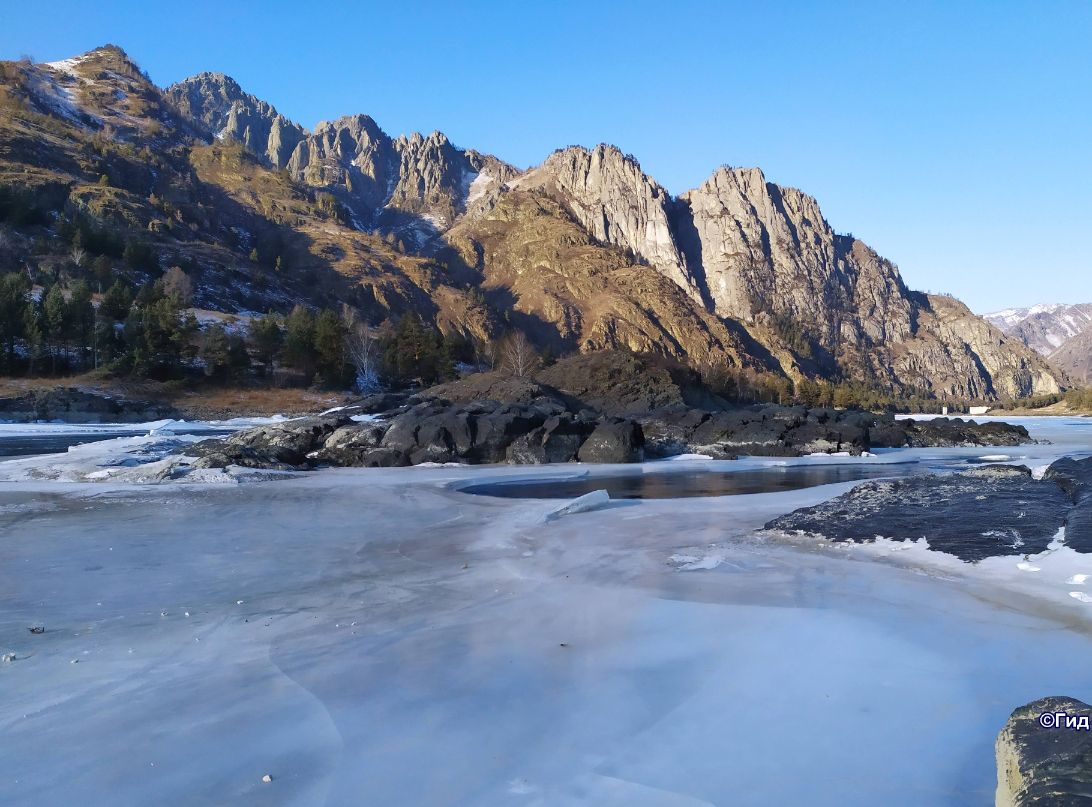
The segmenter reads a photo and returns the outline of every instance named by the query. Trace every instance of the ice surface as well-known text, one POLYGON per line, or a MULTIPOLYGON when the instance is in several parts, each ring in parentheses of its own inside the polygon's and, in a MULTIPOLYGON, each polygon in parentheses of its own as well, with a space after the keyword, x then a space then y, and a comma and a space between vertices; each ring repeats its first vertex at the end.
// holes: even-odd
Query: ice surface
MULTIPOLYGON (((543 517, 558 504, 463 495, 460 483, 607 471, 588 467, 336 469, 241 486, 0 481, 0 652, 17 658, 0 666, 0 778, 7 803, 42 805, 317 805, 370 804, 489 805, 957 805, 990 803, 994 786, 993 738, 1014 706, 1057 691, 1089 701, 1092 607, 1075 596, 1092 565, 1058 539, 1040 556, 966 565, 916 544, 839 546, 758 538, 753 531, 778 514, 840 494, 854 483, 747 496, 629 501, 547 522, 543 517)), ((978 457, 981 448, 884 453, 868 462, 978 457)), ((86 450, 102 460, 141 448, 131 444, 86 450)), ((1062 445, 1026 447, 1044 462, 1062 445)), ((741 470, 772 463, 748 459, 741 470)))

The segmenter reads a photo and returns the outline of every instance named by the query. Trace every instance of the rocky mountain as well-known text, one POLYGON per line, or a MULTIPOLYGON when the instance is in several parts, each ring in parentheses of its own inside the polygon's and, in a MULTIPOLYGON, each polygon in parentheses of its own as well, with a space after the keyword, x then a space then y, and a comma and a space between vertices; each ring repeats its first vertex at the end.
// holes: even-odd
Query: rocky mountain
POLYGON ((352 223, 359 229, 394 231, 408 238, 419 249, 466 211, 468 203, 495 184, 516 175, 517 170, 496 158, 455 147, 441 131, 391 138, 367 115, 357 114, 319 123, 311 133, 285 118, 271 105, 243 92, 236 82, 223 74, 203 73, 168 87, 166 93, 182 112, 203 122, 218 137, 236 139, 274 168, 285 169, 298 183, 330 192, 350 210, 352 223))
POLYGON ((1049 360, 1054 366, 1067 373, 1077 382, 1088 384, 1092 379, 1092 328, 1088 328, 1063 342, 1061 346, 1048 355, 1049 360))
POLYGON ((279 114, 272 105, 244 92, 234 80, 224 74, 206 72, 168 88, 166 95, 183 114, 201 123, 220 138, 229 138, 240 142, 253 152, 266 158, 272 167, 283 168, 306 133, 301 127, 279 114))
POLYGON ((1092 378, 1092 303, 1077 304, 1042 304, 1024 308, 1007 309, 984 315, 984 319, 1012 337, 1017 339, 1047 358, 1052 365, 1078 383, 1088 383, 1092 378))
POLYGON ((516 328, 558 351, 628 348, 681 359, 695 366, 739 368, 798 379, 849 380, 898 392, 991 399, 1057 391, 1066 379, 1018 339, 1007 336, 953 300, 910 291, 895 266, 859 240, 833 232, 812 196, 768 182, 759 169, 720 168, 700 187, 675 197, 614 146, 564 148, 525 172, 491 156, 454 145, 440 132, 391 137, 366 115, 348 116, 305 130, 222 74, 204 73, 161 91, 118 48, 106 47, 55 65, 3 62, 0 81, 0 262, 37 271, 73 272, 67 253, 74 228, 94 236, 94 254, 137 282, 175 263, 197 277, 201 304, 224 310, 285 309, 298 301, 349 306, 371 322, 413 311, 450 333, 485 339, 516 328), (142 266, 125 259, 120 246, 135 243, 153 257, 142 266))
POLYGON ((546 161, 507 184, 509 194, 541 190, 555 199, 595 240, 621 248, 668 279, 720 321, 734 323, 785 371, 830 377, 842 374, 890 388, 926 390, 959 398, 1017 397, 1032 389, 1056 391, 1060 381, 1041 358, 988 325, 956 301, 912 292, 905 286, 896 267, 859 240, 834 233, 812 196, 767 182, 760 170, 721 168, 700 187, 675 199, 642 171, 634 159, 604 145, 591 150, 571 147, 551 155, 546 161))
POLYGON ((1049 356, 1057 350, 1068 340, 1085 331, 1092 323, 1092 303, 1078 304, 1042 304, 1024 308, 1015 308, 984 314, 985 319, 1007 334, 1015 337, 1044 356, 1049 356))

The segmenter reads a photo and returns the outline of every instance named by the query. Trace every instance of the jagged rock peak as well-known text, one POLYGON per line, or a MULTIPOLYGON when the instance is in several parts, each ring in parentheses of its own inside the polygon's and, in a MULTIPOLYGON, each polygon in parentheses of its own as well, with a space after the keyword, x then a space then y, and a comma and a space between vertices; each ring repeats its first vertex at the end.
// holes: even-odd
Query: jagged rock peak
POLYGON ((670 216, 674 200, 666 189, 644 173, 636 159, 612 145, 601 144, 592 149, 575 146, 553 152, 538 168, 519 180, 519 187, 541 186, 555 192, 582 226, 601 242, 629 250, 636 258, 650 265, 677 283, 695 299, 701 299, 700 283, 687 264, 672 232, 670 216))
POLYGON ((245 92, 234 79, 222 73, 204 72, 173 85, 166 90, 167 96, 182 113, 206 126, 213 134, 239 141, 254 153, 264 158, 277 168, 285 167, 297 145, 306 137, 306 130, 280 114, 274 106, 245 92))

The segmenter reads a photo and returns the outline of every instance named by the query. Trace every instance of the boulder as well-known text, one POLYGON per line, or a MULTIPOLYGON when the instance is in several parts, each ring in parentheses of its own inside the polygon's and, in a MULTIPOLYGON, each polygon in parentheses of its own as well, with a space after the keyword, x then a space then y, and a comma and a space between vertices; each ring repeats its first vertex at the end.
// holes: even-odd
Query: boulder
POLYGON ((699 410, 679 407, 666 409, 637 418, 642 428, 646 442, 646 455, 653 457, 668 457, 690 452, 693 435, 697 429, 711 417, 711 413, 699 410))
POLYGON ((631 419, 611 418, 599 423, 579 448, 578 457, 581 462, 594 463, 625 463, 641 461, 643 457, 644 437, 640 424, 631 419))
POLYGON ((318 464, 326 463, 338 466, 365 466, 368 455, 378 447, 389 425, 379 422, 362 422, 338 427, 326 438, 322 446, 310 459, 318 464))
POLYGON ((1032 702, 1016 709, 1007 720, 996 740, 997 784, 995 803, 998 807, 1092 807, 1092 733, 1087 728, 1092 712, 1091 705, 1069 697, 1049 696, 1032 702), (1084 731, 1066 724, 1066 717, 1084 718, 1084 731))
POLYGON ((304 467, 312 463, 312 453, 324 447, 325 442, 334 431, 353 422, 347 416, 335 412, 334 414, 300 418, 239 431, 225 439, 207 440, 185 448, 184 454, 198 458, 193 466, 220 468, 229 465, 283 470, 304 467))
POLYGON ((506 455, 508 461, 517 464, 536 464, 569 462, 575 460, 581 446, 593 428, 593 424, 577 417, 556 415, 547 419, 543 425, 514 440, 508 447, 506 455))

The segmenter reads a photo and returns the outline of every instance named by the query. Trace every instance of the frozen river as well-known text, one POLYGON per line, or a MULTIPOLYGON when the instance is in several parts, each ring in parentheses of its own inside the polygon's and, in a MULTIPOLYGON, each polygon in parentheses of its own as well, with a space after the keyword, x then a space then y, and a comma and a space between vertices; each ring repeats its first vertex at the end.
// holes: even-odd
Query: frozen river
MULTIPOLYGON (((590 512, 548 518, 563 501, 470 495, 464 485, 601 472, 589 466, 327 470, 264 483, 143 485, 27 478, 32 459, 0 463, 0 496, 0 651, 17 657, 0 665, 0 802, 31 805, 942 805, 991 804, 995 782, 993 738, 1013 707, 1050 693, 1092 700, 1092 605, 1065 596, 1061 567, 1018 572, 1015 557, 974 567, 956 562, 919 562, 922 552, 778 542, 752 533, 775 515, 842 493, 853 481, 789 491, 700 498, 622 500, 590 512)), ((1059 455, 1092 451, 1092 421, 1047 419, 1022 421, 1055 444, 997 451, 1037 468, 1059 455)), ((934 449, 885 453, 864 463, 958 463, 990 452, 934 449)), ((784 467, 783 461, 693 462, 646 464, 654 472, 784 467)), ((792 464, 856 463, 849 458, 805 458, 792 464)))

